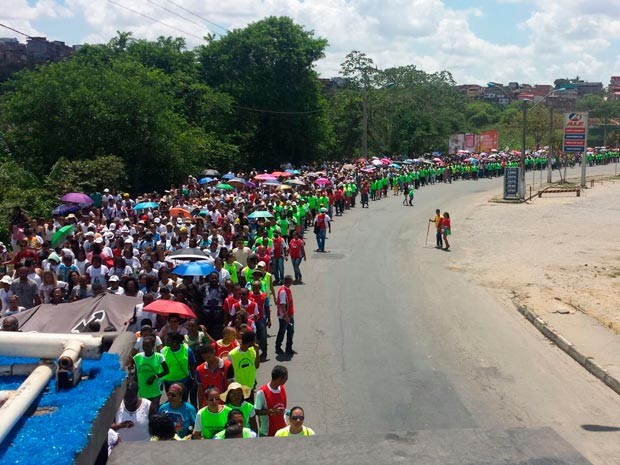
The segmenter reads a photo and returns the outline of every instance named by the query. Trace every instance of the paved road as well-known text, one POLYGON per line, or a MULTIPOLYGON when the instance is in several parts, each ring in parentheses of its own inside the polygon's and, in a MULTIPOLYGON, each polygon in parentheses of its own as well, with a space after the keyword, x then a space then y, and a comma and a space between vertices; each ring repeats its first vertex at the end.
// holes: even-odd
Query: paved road
MULTIPOLYGON (((490 292, 467 281, 466 274, 450 270, 451 261, 459 254, 459 242, 473 239, 458 236, 459 211, 470 194, 499 189, 501 179, 436 185, 416 192, 416 207, 402 207, 400 198, 391 197, 372 203, 369 210, 356 209, 337 219, 327 243, 330 254, 308 253, 311 257, 302 267, 307 285, 293 287, 297 311, 295 347, 299 354, 283 363, 289 367, 289 405, 300 404, 306 409, 306 423, 320 433, 484 428, 489 429, 550 426, 594 464, 620 464, 620 431, 604 431, 620 427, 620 398, 545 339, 512 308, 501 303, 490 292), (452 252, 435 250, 432 229, 425 246, 427 222, 437 206, 451 212, 454 232, 452 252)), ((266 382, 271 367, 278 362, 272 355, 260 371, 261 380, 266 382)), ((311 233, 307 238, 309 252, 316 246, 311 233)), ((513 245, 519 239, 516 230, 513 245)), ((269 346, 273 354, 273 337, 269 346)))

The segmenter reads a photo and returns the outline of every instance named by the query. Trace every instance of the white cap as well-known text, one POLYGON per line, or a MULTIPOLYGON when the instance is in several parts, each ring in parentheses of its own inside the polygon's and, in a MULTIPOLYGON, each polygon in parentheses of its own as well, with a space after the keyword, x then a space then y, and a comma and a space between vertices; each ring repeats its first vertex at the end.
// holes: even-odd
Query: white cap
POLYGON ((94 239, 94 243, 101 244, 104 242, 103 238, 101 237, 97 237, 99 238, 94 239))
POLYGON ((4 275, 0 280, 1 283, 10 284, 12 283, 12 280, 10 276, 8 275, 4 275))
POLYGON ((110 282, 119 282, 119 277, 117 275, 113 275, 107 280, 110 282))
POLYGON ((116 230, 117 226, 117 224, 113 222, 113 223, 110 224, 109 229, 111 231, 112 231, 116 230))
POLYGON ((154 218, 153 222, 157 224, 158 224, 162 221, 161 220, 159 217, 155 217, 157 218, 154 218))

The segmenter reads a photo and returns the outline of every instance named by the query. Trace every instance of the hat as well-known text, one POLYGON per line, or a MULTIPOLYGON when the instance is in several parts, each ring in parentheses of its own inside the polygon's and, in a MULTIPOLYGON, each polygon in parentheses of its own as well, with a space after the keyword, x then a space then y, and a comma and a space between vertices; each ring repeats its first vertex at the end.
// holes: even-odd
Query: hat
POLYGON ((166 226, 170 226, 173 227, 174 226, 172 222, 168 222, 167 221, 166 226))
POLYGON ((77 219, 75 215, 73 213, 69 213, 71 214, 67 215, 66 219, 77 219))
POLYGON ((118 282, 120 281, 118 276, 116 275, 112 275, 109 279, 108 281, 111 282, 118 282))
POLYGON ((321 213, 327 213, 328 211, 328 209, 324 207, 323 207, 320 209, 321 213))
POLYGON ((12 280, 10 276, 8 275, 4 275, 0 280, 1 283, 8 284, 12 284, 12 280))
POLYGON ((134 242, 133 238, 130 236, 128 237, 123 239, 125 245, 126 244, 133 244, 134 242))
POLYGON ((117 226, 117 224, 115 223, 111 223, 108 228, 109 228, 110 231, 112 231, 116 230, 117 226))
POLYGON ((263 261, 259 261, 257 264, 257 266, 262 267, 266 267, 266 263, 263 261))
POLYGON ((145 225, 145 221, 141 219, 142 220, 140 220, 136 223, 140 225, 145 225))
POLYGON ((130 231, 128 227, 127 226, 123 226, 121 229, 121 233, 129 233, 130 231))
POLYGON ((51 253, 50 253, 47 259, 49 260, 53 260, 57 262, 58 263, 62 262, 61 261, 60 257, 54 252, 53 252, 51 253))
POLYGON ((95 233, 92 231, 88 231, 83 235, 88 236, 93 236, 94 238, 95 233))
POLYGON ((105 232, 104 235, 103 235, 106 240, 112 240, 114 237, 114 233, 111 231, 107 231, 109 232, 105 232))
POLYGON ((162 221, 161 220, 159 217, 155 217, 157 218, 154 218, 153 222, 157 224, 158 224, 162 221))
POLYGON ((220 394, 220 399, 224 402, 226 402, 226 399, 228 395, 231 390, 242 389, 243 393, 244 399, 249 397, 250 395, 250 390, 251 389, 246 386, 244 386, 237 382, 232 382, 228 387, 226 391, 220 394))
POLYGON ((183 218, 177 218, 177 224, 183 224, 184 222, 183 218))
POLYGON ((104 241, 102 237, 96 237, 98 238, 94 239, 94 243, 101 244, 104 242, 104 241))
POLYGON ((107 188, 106 188, 102 191, 105 193, 109 193, 111 191, 107 188))

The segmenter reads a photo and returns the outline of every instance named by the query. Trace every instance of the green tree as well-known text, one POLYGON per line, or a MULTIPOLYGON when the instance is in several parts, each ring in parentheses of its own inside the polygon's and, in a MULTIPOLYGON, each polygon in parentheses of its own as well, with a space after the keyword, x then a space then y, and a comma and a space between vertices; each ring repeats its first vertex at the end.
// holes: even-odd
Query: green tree
POLYGON ((247 162, 254 160, 257 166, 266 167, 288 161, 295 163, 313 160, 325 155, 326 145, 330 138, 330 128, 326 113, 327 107, 318 77, 313 67, 315 62, 323 57, 327 40, 315 37, 313 31, 307 31, 287 17, 270 17, 216 39, 212 38, 208 44, 199 48, 201 72, 206 84, 234 97, 236 111, 234 117, 236 142, 240 144, 240 160, 247 162))

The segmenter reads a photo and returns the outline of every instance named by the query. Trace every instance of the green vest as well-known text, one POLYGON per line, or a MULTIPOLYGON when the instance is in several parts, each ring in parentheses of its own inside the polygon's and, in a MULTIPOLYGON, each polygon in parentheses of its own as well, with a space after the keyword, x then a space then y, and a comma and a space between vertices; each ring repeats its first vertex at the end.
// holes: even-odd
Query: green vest
POLYGON ((227 406, 226 406, 218 413, 213 413, 209 411, 207 407, 200 409, 199 412, 201 417, 202 437, 206 439, 211 439, 220 431, 224 429, 228 419, 228 413, 231 409, 227 406))
POLYGON ((244 427, 248 429, 249 425, 250 414, 254 407, 252 404, 246 401, 241 402, 243 403, 239 407, 228 404, 225 404, 232 409, 237 409, 241 411, 243 415, 244 419, 244 427))
POLYGON ((169 368, 169 374, 164 377, 164 381, 172 382, 179 381, 190 376, 189 367, 188 346, 184 343, 178 351, 174 352, 167 345, 161 351, 169 368))
POLYGON ((261 279, 261 291, 267 293, 268 296, 271 289, 272 278, 272 274, 266 271, 264 275, 261 279))
POLYGON ((247 352, 242 352, 238 346, 229 352, 229 357, 231 360, 233 366, 235 381, 252 389, 255 385, 256 379, 256 369, 255 365, 256 355, 255 347, 250 347, 247 352))
MULTIPOLYGON (((243 429, 243 438, 251 438, 251 431, 249 428, 245 427, 243 429)), ((225 429, 216 434, 213 438, 216 439, 225 439, 225 429)))
POLYGON ((226 269, 229 273, 231 277, 231 281, 235 284, 236 284, 240 281, 238 279, 237 268, 234 263, 230 264, 226 262, 223 264, 223 268, 226 269))
POLYGON ((147 381, 153 374, 158 375, 163 371, 161 364, 162 360, 161 354, 155 353, 149 357, 145 356, 144 353, 137 353, 133 358, 135 364, 138 383, 138 393, 140 397, 150 399, 161 395, 160 381, 157 379, 151 385, 147 384, 147 381))

